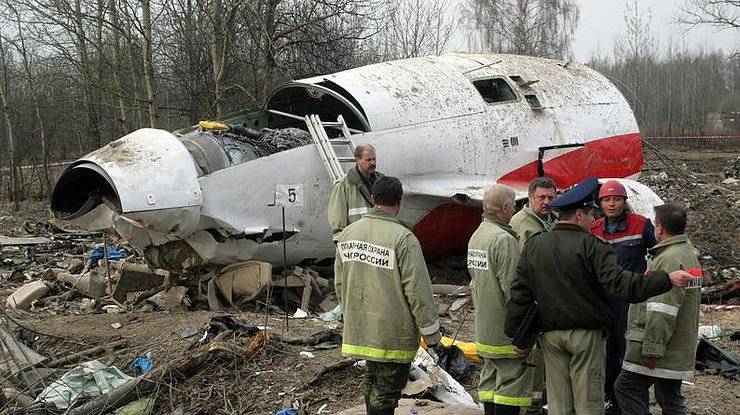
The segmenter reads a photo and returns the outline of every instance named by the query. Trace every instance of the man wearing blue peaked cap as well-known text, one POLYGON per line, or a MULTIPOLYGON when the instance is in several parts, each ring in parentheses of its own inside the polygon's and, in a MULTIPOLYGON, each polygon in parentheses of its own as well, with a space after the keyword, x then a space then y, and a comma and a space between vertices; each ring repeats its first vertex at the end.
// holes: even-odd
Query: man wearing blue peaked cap
POLYGON ((596 207, 595 201, 594 197, 599 186, 598 180, 594 177, 590 177, 577 184, 560 196, 552 201, 550 207, 565 210, 586 206, 596 207))
MULTIPOLYGON (((559 219, 550 232, 537 233, 528 240, 521 254, 507 304, 506 333, 512 338, 536 300, 542 333, 541 340, 545 361, 549 411, 553 414, 581 414, 604 415, 605 331, 612 319, 607 304, 609 297, 637 303, 670 290, 672 285, 684 288, 692 277, 686 271, 634 273, 617 266, 617 257, 610 245, 589 233, 598 181, 590 176, 553 201, 550 205, 559 211, 559 219)), ((526 350, 516 349, 519 354, 527 354, 526 350)))

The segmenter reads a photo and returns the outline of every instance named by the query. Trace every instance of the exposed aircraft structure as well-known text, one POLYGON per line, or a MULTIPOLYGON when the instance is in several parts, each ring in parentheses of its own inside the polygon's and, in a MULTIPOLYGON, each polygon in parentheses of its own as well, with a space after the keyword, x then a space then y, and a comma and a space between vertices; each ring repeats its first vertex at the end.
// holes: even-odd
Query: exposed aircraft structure
MULTIPOLYGON (((484 188, 496 182, 512 185, 525 198, 527 182, 543 173, 553 178, 561 189, 590 176, 631 179, 638 175, 643 163, 641 138, 633 113, 617 88, 598 72, 580 64, 523 56, 484 54, 453 54, 380 63, 328 75, 290 82, 276 89, 261 108, 249 110, 222 121, 232 127, 193 127, 173 133, 152 129, 140 129, 85 156, 68 167, 54 188, 51 207, 57 217, 74 220, 88 228, 113 228, 158 267, 178 269, 209 262, 223 264, 252 259, 282 264, 282 220, 280 207, 274 205, 277 184, 303 184, 304 206, 286 208, 288 264, 310 264, 333 258, 334 249, 325 209, 333 182, 313 142, 306 115, 318 115, 329 137, 348 137, 354 144, 369 143, 377 148, 379 170, 402 179, 406 198, 399 217, 411 224, 428 256, 437 256, 463 250, 480 220, 480 202, 484 188)), ((661 201, 649 188, 627 179, 632 208, 650 217, 652 204, 661 201)))

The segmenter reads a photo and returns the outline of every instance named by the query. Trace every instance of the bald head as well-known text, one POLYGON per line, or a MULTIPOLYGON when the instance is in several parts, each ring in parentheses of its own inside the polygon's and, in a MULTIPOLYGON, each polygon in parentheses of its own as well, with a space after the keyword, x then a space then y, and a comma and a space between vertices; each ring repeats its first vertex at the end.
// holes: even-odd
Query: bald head
POLYGON ((494 216, 503 222, 508 223, 513 215, 515 207, 515 192, 511 187, 499 184, 494 184, 485 191, 483 201, 483 211, 494 216))

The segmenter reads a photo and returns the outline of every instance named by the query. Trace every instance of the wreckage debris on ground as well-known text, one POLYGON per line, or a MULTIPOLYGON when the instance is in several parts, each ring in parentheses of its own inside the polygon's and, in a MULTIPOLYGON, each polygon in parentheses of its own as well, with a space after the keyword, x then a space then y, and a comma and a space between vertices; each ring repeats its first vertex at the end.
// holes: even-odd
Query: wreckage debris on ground
MULTIPOLYGON (((51 413, 53 406, 35 402, 40 393, 68 372, 96 360, 106 368, 117 368, 131 379, 110 393, 75 401, 70 413, 101 413, 101 408, 117 414, 151 414, 234 412, 272 414, 282 409, 333 414, 362 404, 361 385, 362 366, 357 361, 340 358, 341 318, 331 279, 303 267, 275 273, 267 264, 254 262, 177 274, 149 268, 129 247, 101 233, 73 231, 41 219, 47 215, 41 208, 34 218, 14 213, 18 217, 0 216, 0 270, 6 307, 0 319, 4 331, 0 333, 0 368, 5 376, 3 409, 7 413, 51 413), (250 351, 250 343, 266 332, 262 347, 250 351)), ((683 202, 691 209, 689 234, 701 252, 707 283, 702 289, 703 357, 697 360, 707 370, 697 376, 697 384, 685 387, 693 414, 723 413, 723 401, 737 398, 722 393, 737 388, 736 377, 721 375, 738 353, 739 264, 737 257, 737 216, 740 211, 740 184, 726 180, 740 177, 735 158, 710 172, 704 159, 689 159, 676 171, 649 153, 644 178, 666 200, 683 202)), ((455 342, 467 360, 468 369, 446 370, 469 396, 476 396, 477 366, 470 296, 463 258, 452 258, 429 265, 433 281, 449 284, 433 284, 438 311, 446 329, 445 345, 455 342)), ((407 395, 438 400, 427 370, 408 384, 407 395)), ((418 413, 481 413, 476 409, 419 401, 418 413)), ((417 401, 408 400, 403 402, 408 413, 417 401)), ((469 404, 464 394, 451 398, 469 404)), ((461 363, 457 352, 454 362, 461 363)))

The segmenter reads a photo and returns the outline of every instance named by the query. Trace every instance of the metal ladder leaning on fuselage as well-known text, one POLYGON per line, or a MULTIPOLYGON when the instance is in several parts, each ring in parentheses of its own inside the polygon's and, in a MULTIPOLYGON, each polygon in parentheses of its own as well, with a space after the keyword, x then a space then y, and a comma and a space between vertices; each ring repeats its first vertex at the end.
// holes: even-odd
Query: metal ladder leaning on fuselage
POLYGON ((354 162, 354 145, 350 137, 351 133, 343 117, 339 115, 336 122, 322 122, 319 116, 315 114, 305 115, 305 121, 309 132, 319 153, 320 157, 334 184, 339 181, 346 175, 342 163, 354 162), (343 134, 336 138, 329 138, 325 128, 332 128, 339 129, 343 134), (348 150, 350 156, 338 156, 336 149, 343 147, 348 150))

